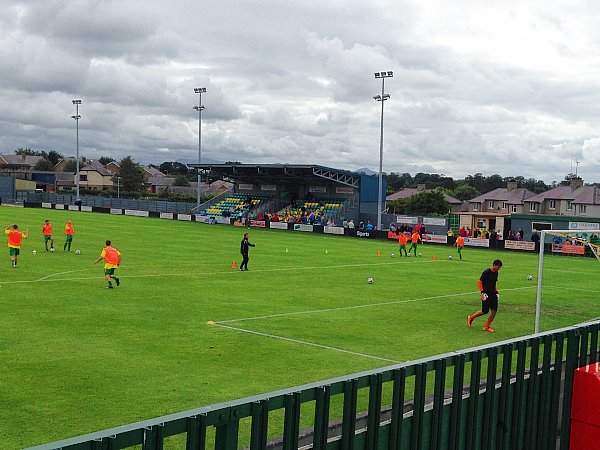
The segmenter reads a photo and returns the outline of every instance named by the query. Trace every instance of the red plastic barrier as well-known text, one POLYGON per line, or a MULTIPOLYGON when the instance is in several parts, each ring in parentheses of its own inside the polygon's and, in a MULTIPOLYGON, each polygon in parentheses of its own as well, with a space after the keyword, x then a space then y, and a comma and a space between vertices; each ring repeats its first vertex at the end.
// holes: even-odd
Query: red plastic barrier
POLYGON ((596 363, 575 370, 573 384, 573 391, 571 411, 571 419, 570 450, 600 450, 600 363, 596 363))

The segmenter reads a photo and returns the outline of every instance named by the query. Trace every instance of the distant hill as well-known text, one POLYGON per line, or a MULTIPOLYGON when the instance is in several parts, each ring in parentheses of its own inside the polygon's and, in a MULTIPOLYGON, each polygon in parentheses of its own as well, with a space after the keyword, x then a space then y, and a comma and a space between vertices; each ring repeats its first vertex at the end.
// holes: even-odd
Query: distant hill
POLYGON ((355 172, 360 173, 367 175, 376 175, 379 173, 365 167, 364 168, 360 168, 355 170, 355 172))

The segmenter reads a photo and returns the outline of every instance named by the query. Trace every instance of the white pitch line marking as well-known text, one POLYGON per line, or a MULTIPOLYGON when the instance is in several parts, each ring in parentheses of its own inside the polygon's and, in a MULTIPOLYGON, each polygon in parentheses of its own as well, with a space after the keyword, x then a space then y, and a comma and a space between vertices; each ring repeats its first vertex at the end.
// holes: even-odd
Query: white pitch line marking
MULTIPOLYGON (((230 323, 254 320, 275 318, 308 314, 315 314, 328 312, 349 310, 375 307, 409 303, 414 302, 447 298, 469 295, 473 295, 477 293, 477 291, 472 291, 470 292, 460 293, 426 297, 418 298, 375 303, 363 305, 358 305, 343 307, 303 311, 256 316, 234 319, 230 319, 213 321, 214 324, 230 323)), ((510 291, 530 289, 534 289, 536 286, 526 286, 528 287, 523 287, 503 289, 503 291, 510 291)))
POLYGON ((307 345, 327 350, 334 351, 377 360, 393 363, 401 363, 402 361, 395 360, 351 351, 339 348, 301 340, 270 334, 227 325, 223 325, 216 322, 211 325, 242 332, 261 336, 281 340, 298 344, 307 345))
POLYGON ((41 278, 33 281, 35 282, 44 281, 50 278, 71 273, 79 272, 91 270, 97 270, 95 269, 77 269, 79 270, 74 270, 62 272, 51 274, 41 278))

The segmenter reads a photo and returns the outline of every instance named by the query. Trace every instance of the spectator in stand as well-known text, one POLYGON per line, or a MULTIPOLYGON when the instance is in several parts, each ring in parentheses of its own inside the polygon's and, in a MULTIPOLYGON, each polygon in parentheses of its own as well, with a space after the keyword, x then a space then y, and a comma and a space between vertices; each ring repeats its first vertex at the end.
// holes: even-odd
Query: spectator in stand
POLYGON ((467 226, 466 233, 467 233, 467 237, 472 237, 473 234, 471 228, 467 226))
POLYGON ((479 236, 479 230, 476 228, 473 232, 473 238, 478 238, 479 236))
POLYGON ((327 226, 330 227, 334 227, 335 225, 335 220, 333 218, 329 218, 329 220, 327 222, 327 226))
POLYGON ((271 218, 271 221, 274 222, 279 222, 280 219, 277 213, 275 212, 271 218))
POLYGON ((467 237, 467 231, 463 225, 459 230, 458 234, 462 237, 467 237))
POLYGON ((406 224, 402 223, 398 230, 401 233, 405 233, 407 230, 407 228, 406 224))
POLYGON ((540 240, 540 236, 537 231, 538 230, 534 229, 531 237, 531 241, 537 244, 540 240))
POLYGON ((490 235, 490 247, 494 249, 498 248, 497 247, 497 243, 498 235, 496 231, 494 230, 490 235))
POLYGON ((397 229, 397 228, 394 222, 390 223, 389 228, 390 231, 395 233, 397 229))
POLYGON ((369 220, 366 227, 366 231, 373 231, 374 229, 374 227, 371 221, 369 220))
POLYGON ((522 228, 519 228, 518 233, 516 234, 518 234, 520 238, 519 240, 523 240, 524 236, 524 232, 522 228))
POLYGON ((348 222, 344 217, 342 224, 343 228, 348 228, 348 222))
POLYGON ((359 227, 357 227, 361 230, 365 229, 364 228, 364 222, 362 221, 359 222, 359 227))
POLYGON ((355 225, 352 218, 348 223, 348 228, 350 229, 354 229, 355 227, 355 225))
POLYGON ((508 234, 508 240, 516 240, 516 235, 514 231, 514 230, 511 229, 508 234))

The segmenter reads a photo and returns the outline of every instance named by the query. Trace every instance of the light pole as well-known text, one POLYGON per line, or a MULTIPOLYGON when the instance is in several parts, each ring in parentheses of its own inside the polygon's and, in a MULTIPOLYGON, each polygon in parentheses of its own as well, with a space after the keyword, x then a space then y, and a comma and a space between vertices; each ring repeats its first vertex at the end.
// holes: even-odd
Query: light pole
MULTIPOLYGON (((202 112, 205 108, 202 104, 202 93, 206 93, 206 88, 203 87, 199 88, 194 88, 194 92, 199 95, 199 101, 198 105, 193 107, 198 113, 198 166, 201 162, 201 124, 202 112)), ((201 181, 200 170, 200 166, 197 169, 197 206, 199 206, 201 197, 200 192, 200 185, 201 181)))
POLYGON ((80 99, 72 100, 72 102, 76 107, 76 115, 70 117, 76 121, 76 201, 78 205, 80 201, 80 176, 79 169, 80 171, 79 158, 79 131, 78 122, 81 117, 78 112, 79 106, 82 102, 80 99))
POLYGON ((117 178, 117 190, 118 198, 120 198, 120 184, 121 178, 119 175, 117 178))
POLYGON ((384 113, 384 102, 390 98, 390 95, 384 93, 385 78, 393 77, 393 71, 383 71, 374 73, 375 79, 382 79, 382 88, 381 95, 377 95, 373 97, 376 101, 381 102, 381 113, 380 136, 380 147, 378 191, 378 199, 377 222, 377 231, 382 229, 381 217, 382 211, 382 191, 383 187, 382 178, 383 145, 383 133, 384 129, 383 125, 384 113))

